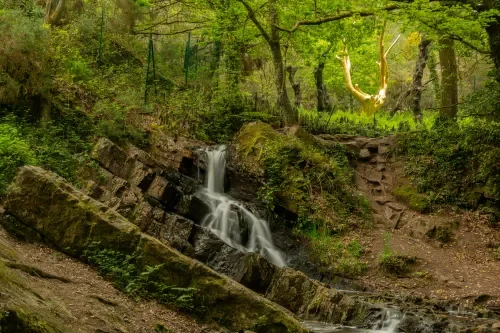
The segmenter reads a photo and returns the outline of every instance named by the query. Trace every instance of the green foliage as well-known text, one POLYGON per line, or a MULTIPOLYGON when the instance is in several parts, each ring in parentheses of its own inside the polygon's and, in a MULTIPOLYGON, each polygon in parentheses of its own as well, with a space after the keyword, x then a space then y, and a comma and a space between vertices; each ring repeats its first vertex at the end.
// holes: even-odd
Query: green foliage
POLYGON ((404 185, 396 188, 393 194, 400 200, 406 203, 412 209, 424 213, 429 211, 431 206, 431 201, 428 195, 423 194, 418 192, 415 188, 409 185, 404 185))
POLYGON ((154 298, 161 303, 174 305, 178 308, 187 311, 195 311, 195 297, 197 289, 189 287, 185 288, 174 286, 168 286, 159 281, 158 276, 161 272, 163 264, 152 267, 147 265, 143 270, 139 269, 136 263, 137 257, 114 251, 101 248, 100 244, 95 242, 88 245, 84 255, 90 264, 98 266, 100 273, 111 280, 117 287, 133 297, 148 298, 154 298))
POLYGON ((15 10, 0 10, 0 43, 2 46, 0 50, 0 103, 15 103, 20 96, 28 96, 40 94, 44 95, 48 94, 51 86, 49 61, 50 55, 50 51, 48 47, 49 39, 49 31, 43 26, 41 17, 36 15, 28 16, 24 15, 22 11, 13 9, 15 10))
POLYGON ((367 263, 361 260, 361 256, 364 254, 364 250, 357 240, 347 242, 337 237, 334 237, 328 234, 313 231, 306 235, 310 241, 309 253, 314 261, 321 264, 321 271, 333 277, 336 276, 351 278, 359 276, 365 273, 367 269, 367 263))
POLYGON ((415 122, 412 114, 408 112, 400 112, 393 116, 386 112, 380 111, 376 113, 375 119, 363 113, 338 110, 330 114, 325 112, 318 112, 315 110, 309 110, 299 109, 299 116, 301 124, 313 134, 325 133, 330 134, 347 134, 374 137, 385 136, 417 129, 430 129, 437 116, 437 112, 424 112, 422 123, 415 122))
POLYGON ((400 276, 405 275, 410 271, 412 265, 416 263, 416 258, 402 255, 394 254, 390 246, 391 234, 387 232, 384 236, 384 247, 382 252, 379 256, 379 265, 382 270, 387 273, 396 275, 400 276))
POLYGON ((58 122, 44 124, 44 127, 31 124, 13 116, 0 118, 0 167, 0 194, 4 194, 7 186, 13 178, 18 167, 28 164, 37 165, 54 172, 74 183, 78 183, 78 170, 83 165, 94 165, 88 154, 92 143, 87 140, 87 130, 85 122, 80 122, 76 127, 74 123, 79 119, 69 117, 58 122))
POLYGON ((296 227, 302 230, 322 229, 340 233, 345 231, 352 227, 359 226, 368 214, 368 205, 366 201, 353 187, 353 172, 349 164, 348 154, 343 146, 337 145, 327 148, 322 146, 309 134, 301 129, 293 128, 288 135, 279 134, 272 129, 270 125, 256 122, 246 125, 238 134, 236 141, 244 167, 253 172, 262 174, 265 182, 259 191, 259 197, 272 209, 282 207, 297 215, 296 227))
MULTIPOLYGON (((486 197, 497 201, 500 197, 500 124, 492 121, 475 120, 466 122, 464 121, 459 124, 439 121, 431 130, 413 131, 399 135, 397 154, 405 157, 405 172, 418 192, 431 197, 436 204, 452 203, 474 208, 478 203, 478 197, 473 193, 481 193, 486 197)), ((423 198, 418 195, 413 198, 423 198)))
POLYGON ((159 323, 157 324, 156 324, 154 329, 156 333, 168 333, 171 331, 166 327, 164 327, 166 326, 160 323, 159 323))
POLYGON ((34 164, 36 160, 35 154, 31 150, 28 142, 23 139, 17 127, 16 127, 9 122, 0 123, 0 196, 6 194, 7 187, 14 177, 18 167, 27 164, 34 164))

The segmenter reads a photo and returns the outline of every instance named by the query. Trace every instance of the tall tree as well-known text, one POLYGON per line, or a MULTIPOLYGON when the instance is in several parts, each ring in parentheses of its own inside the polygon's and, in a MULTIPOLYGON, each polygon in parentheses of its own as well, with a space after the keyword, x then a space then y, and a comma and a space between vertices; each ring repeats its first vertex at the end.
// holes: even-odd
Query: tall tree
POLYGON ((458 111, 458 70, 453 40, 446 36, 442 36, 438 42, 440 46, 439 53, 439 57, 441 69, 441 96, 440 115, 447 118, 455 118, 458 111))
POLYGON ((332 101, 330 97, 325 83, 324 82, 323 74, 326 63, 327 56, 334 44, 331 42, 328 48, 321 56, 317 66, 315 67, 314 72, 317 94, 317 111, 330 111, 332 108, 332 101))

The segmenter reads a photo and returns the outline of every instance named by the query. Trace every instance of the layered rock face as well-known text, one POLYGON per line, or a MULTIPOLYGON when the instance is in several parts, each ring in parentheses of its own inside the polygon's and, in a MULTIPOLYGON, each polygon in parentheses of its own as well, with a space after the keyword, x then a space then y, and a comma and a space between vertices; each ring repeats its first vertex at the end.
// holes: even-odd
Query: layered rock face
MULTIPOLYGON (((351 325, 369 323, 381 310, 366 303, 355 300, 308 277, 302 273, 288 268, 280 269, 255 253, 244 253, 231 247, 209 231, 197 224, 208 211, 206 205, 195 193, 200 185, 197 181, 178 172, 166 172, 164 167, 147 153, 136 148, 125 151, 106 139, 101 139, 94 148, 93 156, 102 168, 92 174, 86 191, 89 196, 101 202, 100 204, 76 190, 59 178, 38 168, 28 167, 22 169, 10 191, 7 208, 12 215, 39 232, 49 241, 73 256, 81 256, 89 241, 98 241, 117 251, 143 251, 143 239, 148 239, 147 244, 154 244, 153 263, 159 263, 172 257, 174 253, 181 256, 178 252, 171 250, 170 246, 190 257, 196 259, 294 313, 303 320, 318 320, 351 325), (120 227, 116 229, 114 221, 119 221, 120 227), (155 238, 144 236, 141 231, 155 238), (38 186, 28 186, 30 182, 38 186), (23 206, 22 202, 30 203, 23 206)), ((181 278, 183 271, 169 282, 181 283, 185 286, 191 278, 181 278)), ((217 289, 208 288, 200 293, 218 293, 217 289)), ((192 260, 183 256, 190 264, 194 265, 192 260)))
POLYGON ((83 257, 90 244, 99 244, 102 248, 140 257, 139 268, 161 265, 161 282, 167 285, 196 288, 202 297, 204 307, 208 310, 207 316, 222 325, 234 331, 250 329, 256 332, 304 332, 299 323, 289 313, 270 301, 254 293, 232 280, 193 260, 154 238, 142 233, 139 228, 112 209, 90 198, 77 190, 60 177, 37 167, 22 167, 9 191, 5 207, 7 211, 28 226, 42 234, 45 240, 62 251, 74 257, 83 257))

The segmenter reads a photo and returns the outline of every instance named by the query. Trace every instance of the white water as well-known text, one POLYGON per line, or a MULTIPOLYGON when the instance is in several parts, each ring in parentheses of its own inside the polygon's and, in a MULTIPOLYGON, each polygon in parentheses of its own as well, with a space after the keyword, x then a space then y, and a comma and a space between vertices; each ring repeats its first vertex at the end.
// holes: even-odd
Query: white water
POLYGON ((315 333, 392 333, 396 332, 397 327, 401 321, 403 316, 399 311, 395 311, 391 309, 384 310, 383 318, 370 329, 363 329, 352 327, 348 327, 337 325, 333 325, 325 323, 317 322, 304 322, 303 325, 310 330, 315 333))
POLYGON ((265 257, 277 266, 282 267, 286 265, 281 253, 275 247, 272 240, 272 236, 267 222, 257 217, 240 203, 232 199, 224 194, 224 178, 226 163, 226 146, 223 145, 216 148, 209 148, 203 151, 207 156, 207 163, 206 188, 202 193, 210 205, 211 211, 202 221, 202 225, 210 229, 211 231, 228 244, 245 252, 255 252, 260 254, 265 257), (248 239, 244 244, 241 236, 240 221, 245 221, 248 225, 248 239))

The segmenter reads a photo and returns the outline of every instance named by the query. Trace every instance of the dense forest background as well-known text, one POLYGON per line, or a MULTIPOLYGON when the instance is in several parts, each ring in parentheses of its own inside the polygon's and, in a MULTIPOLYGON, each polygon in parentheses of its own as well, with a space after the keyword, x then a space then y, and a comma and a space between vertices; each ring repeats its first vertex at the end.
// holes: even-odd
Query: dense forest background
POLYGON ((214 143, 228 142, 245 122, 260 120, 276 127, 299 124, 312 133, 351 134, 377 137, 401 133, 400 153, 408 157, 407 171, 417 192, 427 194, 432 202, 457 202, 475 205, 467 193, 497 199, 500 188, 499 120, 500 112, 500 4, 497 0, 479 1, 336 1, 170 0, 0 0, 0 7, 0 167, 0 193, 4 193, 18 166, 25 164, 39 164, 77 182, 77 167, 90 162, 88 151, 94 137, 105 136, 120 144, 130 142, 146 148, 159 132, 175 137, 186 136, 214 143))

